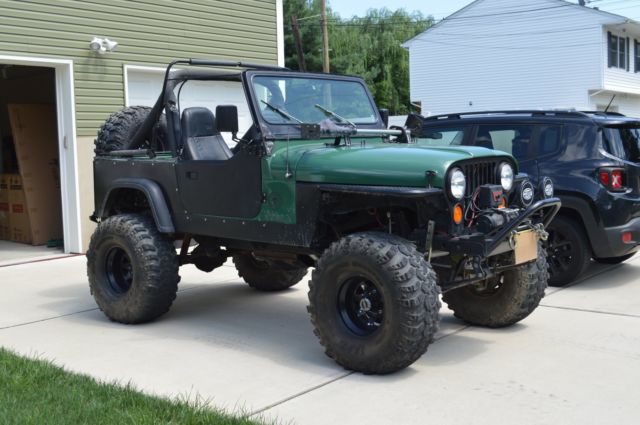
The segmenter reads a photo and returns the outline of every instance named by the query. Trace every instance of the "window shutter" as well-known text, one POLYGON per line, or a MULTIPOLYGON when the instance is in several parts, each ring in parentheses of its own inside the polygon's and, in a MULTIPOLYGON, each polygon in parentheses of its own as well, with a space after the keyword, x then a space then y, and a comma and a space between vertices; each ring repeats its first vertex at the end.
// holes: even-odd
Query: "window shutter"
POLYGON ((615 50, 613 45, 613 41, 611 32, 607 32, 608 36, 607 35, 608 43, 608 67, 610 68, 614 66, 614 60, 615 50))
POLYGON ((630 69, 630 54, 631 56, 630 47, 630 40, 628 36, 626 39, 625 47, 626 71, 629 71, 630 69))

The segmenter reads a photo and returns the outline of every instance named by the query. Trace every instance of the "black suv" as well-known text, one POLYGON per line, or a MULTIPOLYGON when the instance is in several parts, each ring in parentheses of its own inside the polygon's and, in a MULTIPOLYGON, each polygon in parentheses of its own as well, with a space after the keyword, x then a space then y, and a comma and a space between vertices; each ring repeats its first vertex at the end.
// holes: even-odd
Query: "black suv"
POLYGON ((543 186, 539 176, 547 176, 554 180, 556 194, 563 202, 560 212, 549 227, 548 249, 551 277, 549 283, 560 287, 571 282, 583 272, 592 257, 597 262, 613 264, 624 261, 635 254, 640 240, 640 119, 630 118, 618 113, 582 112, 572 110, 495 111, 453 114, 426 117, 411 114, 408 118, 406 125, 422 144, 430 146, 468 145, 500 150, 512 154, 518 161, 522 172, 527 173, 538 186, 543 186))

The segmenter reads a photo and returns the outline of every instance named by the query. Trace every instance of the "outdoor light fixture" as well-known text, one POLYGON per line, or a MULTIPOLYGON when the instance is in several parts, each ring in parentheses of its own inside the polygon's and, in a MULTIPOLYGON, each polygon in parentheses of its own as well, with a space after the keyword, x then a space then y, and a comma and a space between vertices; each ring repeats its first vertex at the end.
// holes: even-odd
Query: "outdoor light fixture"
POLYGON ((94 37, 89 45, 91 51, 96 53, 103 54, 114 51, 118 45, 118 43, 107 38, 94 37))

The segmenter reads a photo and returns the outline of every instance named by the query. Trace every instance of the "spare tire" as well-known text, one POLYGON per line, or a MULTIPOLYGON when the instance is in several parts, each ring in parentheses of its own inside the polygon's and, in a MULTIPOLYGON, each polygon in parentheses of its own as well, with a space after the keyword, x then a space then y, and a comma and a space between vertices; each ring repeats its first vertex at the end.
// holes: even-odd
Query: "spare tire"
MULTIPOLYGON (((145 106, 133 106, 126 107, 110 115, 101 127, 95 140, 95 153, 100 154, 116 150, 123 150, 152 147, 150 141, 146 140, 143 146, 133 146, 131 142, 138 129, 150 113, 152 108, 145 106)), ((164 150, 164 144, 167 132, 166 127, 166 118, 163 114, 156 125, 155 133, 157 140, 157 150, 164 150)))

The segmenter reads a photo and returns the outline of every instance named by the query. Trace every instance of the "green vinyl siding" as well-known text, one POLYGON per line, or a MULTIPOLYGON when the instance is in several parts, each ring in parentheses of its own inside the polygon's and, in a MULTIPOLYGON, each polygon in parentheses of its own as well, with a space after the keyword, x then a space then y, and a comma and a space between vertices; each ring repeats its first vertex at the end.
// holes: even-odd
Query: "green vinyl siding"
POLYGON ((249 61, 274 65, 277 61, 276 0, 107 0, 103 1, 81 0, 0 0, 0 55, 49 57, 73 60, 77 131, 78 136, 93 136, 107 115, 124 105, 124 65, 161 66, 176 58, 207 58, 249 61), (101 55, 89 51, 89 43, 94 36, 107 37, 120 43, 115 52, 101 55))

